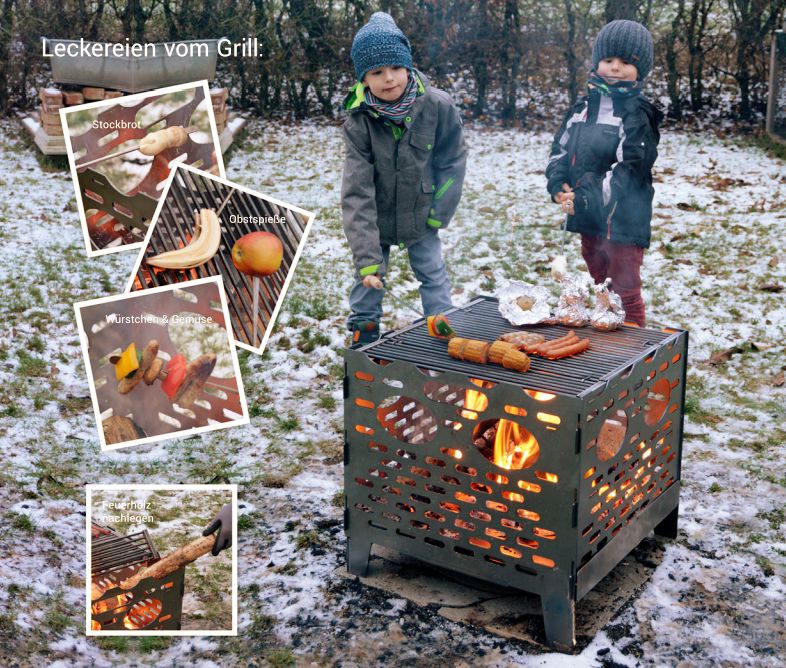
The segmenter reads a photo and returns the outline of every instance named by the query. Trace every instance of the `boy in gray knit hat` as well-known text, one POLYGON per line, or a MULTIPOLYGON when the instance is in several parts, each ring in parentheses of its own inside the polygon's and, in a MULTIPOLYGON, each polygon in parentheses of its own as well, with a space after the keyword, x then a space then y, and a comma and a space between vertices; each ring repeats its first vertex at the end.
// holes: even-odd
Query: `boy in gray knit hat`
POLYGON ((658 125, 663 116, 641 93, 644 81, 653 66, 653 38, 644 26, 633 21, 617 20, 609 23, 597 34, 592 55, 592 68, 588 80, 588 94, 568 112, 554 139, 547 169, 548 189, 553 201, 560 204, 567 217, 567 229, 581 234, 582 253, 594 282, 601 283, 609 276, 612 280, 612 287, 621 297, 627 320, 643 327, 646 322, 640 275, 644 249, 650 245, 653 192, 652 168, 657 156, 659 138, 658 125))
POLYGON ((349 296, 351 313, 348 322, 354 344, 365 344, 378 339, 386 272, 391 245, 407 249, 410 265, 420 284, 419 290, 425 315, 435 314, 452 307, 451 288, 444 265, 438 231, 449 223, 458 206, 465 172, 466 152, 459 112, 447 94, 430 86, 428 79, 413 67, 409 42, 389 14, 378 12, 356 33, 351 51, 357 81, 344 102, 348 117, 343 128, 346 151, 342 187, 343 224, 355 264, 355 281, 349 296))

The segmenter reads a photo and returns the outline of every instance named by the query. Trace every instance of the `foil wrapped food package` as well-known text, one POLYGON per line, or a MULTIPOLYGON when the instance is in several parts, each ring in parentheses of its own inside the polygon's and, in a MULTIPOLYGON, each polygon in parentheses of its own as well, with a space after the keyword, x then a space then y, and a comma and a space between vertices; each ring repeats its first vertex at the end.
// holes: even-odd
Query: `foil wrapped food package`
POLYGON ((624 323, 625 313, 620 296, 610 289, 611 279, 607 278, 603 283, 594 286, 596 302, 595 307, 590 317, 590 322, 593 327, 601 331, 610 331, 618 328, 624 323))
POLYGON ((566 275, 562 280, 562 291, 555 312, 555 319, 557 323, 567 326, 576 327, 583 327, 589 320, 588 302, 589 293, 583 282, 566 275))
POLYGON ((551 316, 552 297, 546 288, 517 281, 511 281, 503 286, 498 295, 499 303, 499 312, 507 321, 516 326, 538 324, 548 322, 551 316))

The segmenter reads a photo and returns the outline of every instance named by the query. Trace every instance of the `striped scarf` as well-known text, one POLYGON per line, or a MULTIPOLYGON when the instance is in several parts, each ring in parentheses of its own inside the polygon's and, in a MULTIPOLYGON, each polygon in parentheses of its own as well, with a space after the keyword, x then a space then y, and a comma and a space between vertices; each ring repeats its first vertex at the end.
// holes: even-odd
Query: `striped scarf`
POLYGON ((367 106, 380 115, 396 123, 401 123, 408 114, 418 93, 418 87, 416 77, 411 69, 408 75, 408 82, 404 92, 398 100, 391 102, 386 102, 381 100, 372 94, 368 88, 365 91, 364 101, 367 106))
POLYGON ((623 98, 632 97, 641 93, 643 86, 643 82, 639 81, 624 81, 610 80, 603 77, 593 70, 589 73, 588 82, 589 88, 596 88, 603 95, 615 98, 623 98))

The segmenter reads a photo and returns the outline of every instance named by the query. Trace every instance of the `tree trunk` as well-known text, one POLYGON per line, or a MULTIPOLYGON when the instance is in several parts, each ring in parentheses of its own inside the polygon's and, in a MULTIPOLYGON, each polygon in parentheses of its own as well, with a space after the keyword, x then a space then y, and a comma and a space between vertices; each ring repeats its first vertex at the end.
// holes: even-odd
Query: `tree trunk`
POLYGON ((606 0, 604 15, 606 22, 621 19, 634 20, 638 20, 641 0, 606 0))
POLYGON ((2 15, 2 29, 0 29, 0 111, 6 112, 9 106, 8 89, 8 79, 9 49, 13 33, 13 8, 14 0, 4 0, 2 15))
POLYGON ((578 72, 580 60, 577 55, 575 47, 576 31, 576 14, 571 0, 564 0, 564 4, 568 29, 565 47, 563 54, 565 58, 568 74, 568 91, 571 106, 575 104, 578 96, 578 72))
POLYGON ((667 36, 666 43, 667 83, 670 100, 669 116, 678 120, 682 118, 682 110, 679 87, 679 74, 677 66, 677 61, 676 44, 679 37, 679 27, 683 17, 684 9, 684 0, 679 0, 678 4, 677 13, 672 21, 671 28, 667 36))

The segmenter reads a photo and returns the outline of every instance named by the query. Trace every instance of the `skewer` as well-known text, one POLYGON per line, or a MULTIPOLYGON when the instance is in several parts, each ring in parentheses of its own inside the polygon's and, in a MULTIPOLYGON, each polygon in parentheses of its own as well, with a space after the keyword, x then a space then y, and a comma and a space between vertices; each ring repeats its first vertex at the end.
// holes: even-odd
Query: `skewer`
POLYGON ((252 347, 255 347, 258 333, 258 319, 259 297, 260 281, 258 276, 254 276, 252 281, 253 299, 253 330, 252 347))
POLYGON ((232 189, 220 206, 217 212, 216 211, 216 215, 220 217, 221 212, 222 212, 229 200, 231 198, 235 191, 236 190, 232 189))
MULTIPOLYGON (((77 169, 86 167, 133 152, 139 150, 139 143, 136 146, 125 150, 101 157, 75 165, 77 169)), ((199 131, 199 127, 191 126, 185 129, 188 134, 190 134, 199 131)), ((164 119, 159 119, 154 125, 164 119)))
MULTIPOLYGON (((259 277, 254 276, 252 280, 252 296, 253 330, 251 342, 251 346, 255 348, 258 335, 258 318, 259 302, 260 282, 259 277)), ((219 218, 221 213, 235 192, 233 188, 221 204, 216 214, 219 218)))
MULTIPOLYGON (((211 387, 218 390, 231 392, 239 394, 239 390, 222 386, 208 381, 204 383, 204 387, 211 387)), ((169 373, 162 368, 158 375, 158 379, 162 381, 165 380, 169 373)), ((110 363, 115 364, 119 358, 119 355, 114 355, 109 358, 110 363)))

